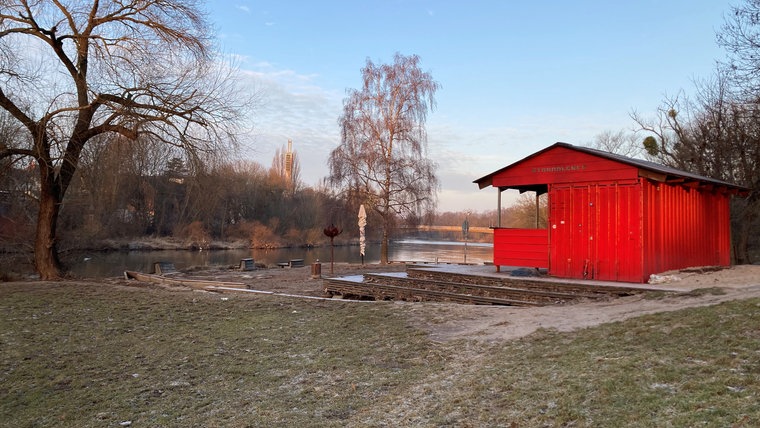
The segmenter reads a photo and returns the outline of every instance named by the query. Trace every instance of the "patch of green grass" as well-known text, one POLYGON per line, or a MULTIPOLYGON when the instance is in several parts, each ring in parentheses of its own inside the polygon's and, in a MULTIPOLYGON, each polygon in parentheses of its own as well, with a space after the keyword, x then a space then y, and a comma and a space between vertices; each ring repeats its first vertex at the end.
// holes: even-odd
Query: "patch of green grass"
POLYGON ((645 291, 642 295, 645 300, 661 300, 676 295, 676 292, 668 291, 659 290, 655 291, 645 291))
POLYGON ((648 300, 661 300, 668 297, 700 297, 710 295, 717 296, 726 294, 725 288, 717 287, 708 287, 706 288, 700 288, 684 292, 664 291, 660 290, 656 291, 648 291, 642 296, 648 300))
POLYGON ((726 293, 725 289, 718 287, 708 287, 706 288, 700 288, 696 289, 686 292, 677 294, 680 296, 689 297, 700 297, 708 295, 725 295, 726 293))
POLYGON ((41 284, 0 284, 0 426, 115 426, 130 420, 133 426, 475 426, 760 426, 760 300, 755 299, 641 317, 570 333, 542 330, 524 339, 490 344, 466 340, 436 345, 411 322, 421 315, 407 316, 416 305, 303 301, 264 296, 219 295, 106 286, 41 284))

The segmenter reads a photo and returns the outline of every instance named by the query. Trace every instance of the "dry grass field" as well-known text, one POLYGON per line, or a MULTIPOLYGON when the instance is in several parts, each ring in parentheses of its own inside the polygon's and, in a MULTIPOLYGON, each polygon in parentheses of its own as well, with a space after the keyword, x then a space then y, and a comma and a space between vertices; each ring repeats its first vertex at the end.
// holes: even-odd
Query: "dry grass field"
MULTIPOLYGON (((760 284, 735 289, 708 279, 712 287, 678 294, 620 302, 619 306, 662 309, 618 311, 622 316, 579 324, 580 313, 593 314, 593 304, 548 308, 543 322, 524 332, 514 326, 541 317, 519 309, 419 303, 321 301, 242 293, 217 294, 128 283, 124 280, 0 283, 0 427, 135 427, 410 426, 415 427, 654 426, 760 426, 760 284), (562 316, 578 324, 571 328, 562 328, 562 316)), ((317 289, 319 281, 307 279, 308 271, 275 271, 254 273, 252 280, 288 291, 317 289), (288 275, 301 275, 304 279, 288 281, 288 275)))

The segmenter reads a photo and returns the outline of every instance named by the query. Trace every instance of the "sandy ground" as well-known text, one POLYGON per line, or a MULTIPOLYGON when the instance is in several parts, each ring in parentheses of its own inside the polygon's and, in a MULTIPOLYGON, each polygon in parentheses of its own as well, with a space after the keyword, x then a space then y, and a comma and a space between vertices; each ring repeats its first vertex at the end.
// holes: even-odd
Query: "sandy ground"
MULTIPOLYGON (((526 336, 540 329, 552 329, 560 331, 570 331, 653 313, 679 310, 685 308, 712 305, 731 300, 760 297, 760 265, 744 265, 720 270, 704 272, 699 270, 664 273, 665 282, 650 287, 669 291, 655 299, 641 295, 620 298, 599 302, 584 302, 566 305, 534 307, 482 306, 441 303, 421 303, 399 302, 417 324, 428 330, 433 340, 443 342, 460 339, 468 339, 491 342, 514 339, 526 336)), ((180 276, 243 282, 253 289, 295 295, 322 296, 322 279, 312 277, 312 266, 297 268, 274 268, 243 272, 227 269, 192 272, 180 276)), ((321 265, 322 277, 353 275, 368 272, 405 271, 405 266, 401 264, 381 265, 362 265, 334 264, 332 275, 330 263, 321 265)), ((113 279, 115 283, 128 284, 124 279, 113 279)))
POLYGON ((703 273, 668 273, 681 279, 655 286, 675 290, 658 299, 647 298, 642 295, 621 298, 600 302, 584 302, 575 304, 538 307, 509 307, 479 306, 465 307, 450 305, 440 323, 427 327, 435 340, 446 341, 463 338, 469 338, 492 342, 519 338, 530 334, 541 328, 562 331, 570 331, 652 313, 678 310, 684 308, 711 305, 730 300, 760 297, 760 266, 738 266, 728 269, 703 273), (693 292, 715 287, 720 289, 709 293, 693 292))

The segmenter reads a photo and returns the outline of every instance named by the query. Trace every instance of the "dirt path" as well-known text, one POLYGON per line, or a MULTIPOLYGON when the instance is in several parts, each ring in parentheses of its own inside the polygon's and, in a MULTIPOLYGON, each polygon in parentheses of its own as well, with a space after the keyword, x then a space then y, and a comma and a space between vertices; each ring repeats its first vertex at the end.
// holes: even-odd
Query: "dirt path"
POLYGON ((433 304, 417 305, 409 310, 426 326, 434 340, 443 342, 464 338, 492 342, 522 338, 542 328, 563 331, 571 331, 652 313, 674 311, 686 308, 712 305, 731 300, 760 297, 760 266, 737 266, 732 268, 708 273, 671 273, 681 279, 665 284, 669 288, 680 291, 655 299, 638 296, 625 297, 602 302, 587 302, 570 305, 535 307, 468 306, 444 304, 433 304))

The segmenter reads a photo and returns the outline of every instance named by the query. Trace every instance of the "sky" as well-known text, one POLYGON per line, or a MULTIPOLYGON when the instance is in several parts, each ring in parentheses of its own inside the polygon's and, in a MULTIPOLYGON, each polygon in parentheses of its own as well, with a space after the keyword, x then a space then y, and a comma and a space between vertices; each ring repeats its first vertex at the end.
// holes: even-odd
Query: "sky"
POLYGON ((277 149, 284 149, 290 139, 300 160, 302 182, 313 187, 329 174, 327 158, 340 141, 339 117, 347 90, 361 88, 361 69, 369 58, 376 64, 392 63, 394 54, 419 55, 421 68, 442 86, 436 94, 436 107, 427 117, 428 155, 436 163, 439 182, 438 211, 489 211, 497 208, 497 191, 490 187, 480 190, 473 181, 559 141, 586 146, 604 131, 634 131, 633 112, 652 118, 666 97, 693 91, 695 81, 709 78, 726 55, 716 42, 716 36, 735 1, 711 0, 583 0, 483 1, 393 0, 299 1, 277 0, 210 0, 206 4, 221 54, 239 68, 245 89, 259 94, 250 121, 253 131, 243 137, 241 156, 269 167, 277 149))

